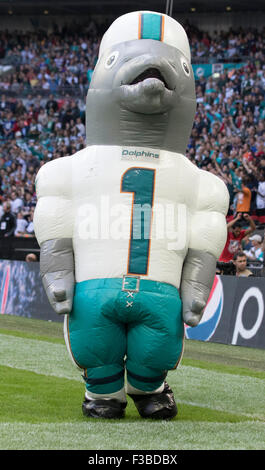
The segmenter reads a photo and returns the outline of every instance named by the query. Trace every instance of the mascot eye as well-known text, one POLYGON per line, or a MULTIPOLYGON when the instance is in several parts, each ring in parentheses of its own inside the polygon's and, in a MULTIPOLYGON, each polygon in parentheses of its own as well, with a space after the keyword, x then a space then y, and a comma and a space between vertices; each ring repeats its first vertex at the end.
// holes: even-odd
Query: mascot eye
POLYGON ((117 51, 113 51, 107 58, 105 64, 105 68, 108 69, 112 68, 117 61, 119 54, 119 52, 117 51))
POLYGON ((181 59, 182 68, 183 68, 185 74, 188 76, 190 75, 190 69, 186 61, 184 60, 186 59, 181 59))

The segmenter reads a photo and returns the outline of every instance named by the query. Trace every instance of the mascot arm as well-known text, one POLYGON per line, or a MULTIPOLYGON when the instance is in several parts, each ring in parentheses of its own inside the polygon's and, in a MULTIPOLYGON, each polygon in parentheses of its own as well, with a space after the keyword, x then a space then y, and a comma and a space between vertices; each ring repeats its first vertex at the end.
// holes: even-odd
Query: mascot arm
POLYGON ((229 197, 227 189, 223 182, 218 178, 202 170, 200 182, 196 209, 191 218, 191 226, 189 248, 184 263, 183 267, 180 291, 182 300, 182 311, 183 321, 188 325, 193 327, 197 325, 200 321, 210 293, 216 272, 216 262, 222 251, 226 241, 227 236, 226 217, 229 201, 229 197))
POLYGON ((71 312, 75 281, 74 274, 74 258, 72 242, 73 228, 73 207, 71 195, 71 173, 70 156, 52 161, 43 166, 37 174, 36 183, 37 196, 38 200, 34 215, 34 226, 35 232, 40 248, 40 271, 44 288, 50 303, 57 314, 67 314, 71 312))

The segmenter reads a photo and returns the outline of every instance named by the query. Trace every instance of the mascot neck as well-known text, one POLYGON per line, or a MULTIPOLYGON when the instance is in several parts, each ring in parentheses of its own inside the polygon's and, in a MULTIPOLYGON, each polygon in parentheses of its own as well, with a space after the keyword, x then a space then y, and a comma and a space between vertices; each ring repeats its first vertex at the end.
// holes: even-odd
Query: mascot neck
POLYGON ((179 103, 179 107, 162 114, 144 114, 132 112, 121 107, 116 98, 114 93, 107 90, 99 90, 93 89, 88 92, 86 107, 86 131, 87 145, 109 145, 147 147, 179 153, 185 154, 188 141, 191 131, 194 114, 191 110, 189 103, 179 103))

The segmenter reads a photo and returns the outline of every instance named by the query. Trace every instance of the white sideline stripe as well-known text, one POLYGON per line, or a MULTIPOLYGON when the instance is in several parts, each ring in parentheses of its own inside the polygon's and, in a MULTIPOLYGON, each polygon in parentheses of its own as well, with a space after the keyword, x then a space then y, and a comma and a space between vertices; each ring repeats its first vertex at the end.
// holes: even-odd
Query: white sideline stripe
POLYGON ((200 450, 220 449, 233 450, 264 449, 265 445, 264 435, 265 429, 265 423, 246 421, 239 423, 228 423, 197 421, 191 421, 153 422, 150 430, 150 423, 140 419, 135 422, 108 423, 104 422, 85 422, 42 423, 34 424, 21 422, 7 423, 0 423, 0 449, 81 449, 85 450, 104 449, 154 449, 189 450, 193 449, 200 450))
MULTIPOLYGON (((175 371, 169 371, 168 380, 174 391, 176 402, 202 407, 219 411, 223 411, 252 418, 265 419, 263 403, 264 391, 264 380, 257 378, 219 372, 188 366, 181 366, 175 371)), ((8 367, 25 370, 48 376, 51 376, 83 382, 80 371, 72 365, 65 345, 43 341, 0 334, 0 364, 8 367)))
POLYGON ((180 404, 191 406, 208 409, 213 411, 222 412, 228 412, 226 413, 232 414, 236 416, 240 416, 244 417, 249 418, 251 422, 264 422, 264 415, 246 413, 244 412, 239 412, 228 410, 223 409, 225 408, 209 406, 208 404, 203 404, 199 402, 190 401, 182 400, 177 400, 176 398, 177 405, 180 404))
POLYGON ((69 357, 66 346, 62 344, 54 343, 32 339, 0 334, 0 364, 9 367, 25 370, 43 375, 52 376, 73 380, 82 381, 81 375, 73 365, 69 357))

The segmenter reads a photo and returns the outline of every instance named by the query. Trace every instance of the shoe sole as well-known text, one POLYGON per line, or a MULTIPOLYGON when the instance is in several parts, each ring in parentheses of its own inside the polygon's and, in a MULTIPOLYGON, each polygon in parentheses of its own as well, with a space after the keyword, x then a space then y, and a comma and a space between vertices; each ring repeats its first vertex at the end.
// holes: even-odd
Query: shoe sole
POLYGON ((141 417, 145 419, 153 419, 160 420, 158 419, 168 420, 172 419, 176 416, 178 412, 177 408, 170 410, 166 409, 162 409, 153 413, 149 415, 141 414, 141 417))

